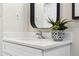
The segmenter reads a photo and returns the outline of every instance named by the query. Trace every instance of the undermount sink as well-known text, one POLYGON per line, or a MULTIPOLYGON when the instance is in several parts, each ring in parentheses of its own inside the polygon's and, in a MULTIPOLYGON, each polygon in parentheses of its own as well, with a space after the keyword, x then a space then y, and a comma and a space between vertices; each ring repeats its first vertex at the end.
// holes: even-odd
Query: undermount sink
POLYGON ((23 42, 31 44, 37 44, 37 45, 41 44, 45 45, 43 44, 49 44, 53 42, 54 43, 53 39, 49 40, 51 39, 43 39, 31 38, 10 38, 9 40, 9 38, 5 41, 12 41, 23 42))

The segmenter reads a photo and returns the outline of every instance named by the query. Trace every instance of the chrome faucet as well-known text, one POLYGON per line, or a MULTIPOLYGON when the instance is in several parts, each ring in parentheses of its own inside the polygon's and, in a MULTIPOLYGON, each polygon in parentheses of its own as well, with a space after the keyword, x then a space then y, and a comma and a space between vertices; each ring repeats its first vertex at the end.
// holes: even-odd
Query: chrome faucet
POLYGON ((35 34, 39 36, 37 37, 40 39, 45 39, 45 37, 43 36, 41 31, 40 31, 37 33, 35 34))

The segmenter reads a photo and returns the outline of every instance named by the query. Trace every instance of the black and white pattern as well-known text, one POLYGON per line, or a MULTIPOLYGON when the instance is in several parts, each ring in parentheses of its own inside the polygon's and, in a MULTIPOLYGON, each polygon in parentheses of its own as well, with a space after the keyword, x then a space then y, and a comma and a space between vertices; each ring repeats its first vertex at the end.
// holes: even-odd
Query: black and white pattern
POLYGON ((64 38, 64 31, 62 30, 58 30, 60 31, 52 31, 52 37, 54 41, 62 41, 64 38))

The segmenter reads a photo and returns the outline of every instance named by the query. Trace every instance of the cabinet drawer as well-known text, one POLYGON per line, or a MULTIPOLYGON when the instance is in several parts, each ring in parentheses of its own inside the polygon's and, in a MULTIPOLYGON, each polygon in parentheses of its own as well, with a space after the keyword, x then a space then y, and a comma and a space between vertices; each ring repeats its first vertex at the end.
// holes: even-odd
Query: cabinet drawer
POLYGON ((68 45, 64 46, 55 48, 45 51, 45 56, 70 56, 70 45, 68 45))
POLYGON ((12 56, 10 54, 4 51, 3 50, 2 56, 12 56))
POLYGON ((11 55, 16 56, 41 56, 42 54, 41 55, 41 50, 36 49, 24 46, 18 45, 19 44, 14 44, 6 42, 4 42, 4 49, 2 49, 11 55))

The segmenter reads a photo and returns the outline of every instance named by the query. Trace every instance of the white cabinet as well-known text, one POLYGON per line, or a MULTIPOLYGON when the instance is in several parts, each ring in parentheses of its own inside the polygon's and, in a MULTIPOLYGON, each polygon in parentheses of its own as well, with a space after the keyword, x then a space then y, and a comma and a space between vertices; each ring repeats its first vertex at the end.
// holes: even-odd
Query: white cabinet
POLYGON ((70 44, 68 45, 61 46, 49 49, 44 50, 40 49, 37 49, 32 47, 24 46, 16 44, 5 42, 3 44, 4 46, 3 51, 4 51, 3 55, 6 56, 4 55, 15 56, 69 56, 70 54, 70 44))
POLYGON ((3 51, 8 53, 9 55, 16 56, 33 56, 31 55, 36 56, 41 56, 42 54, 41 55, 41 50, 36 49, 28 47, 15 44, 9 43, 4 43, 4 47, 3 51))
POLYGON ((70 54, 70 45, 66 45, 66 46, 59 47, 47 50, 46 52, 45 50, 45 56, 69 56, 70 54))

